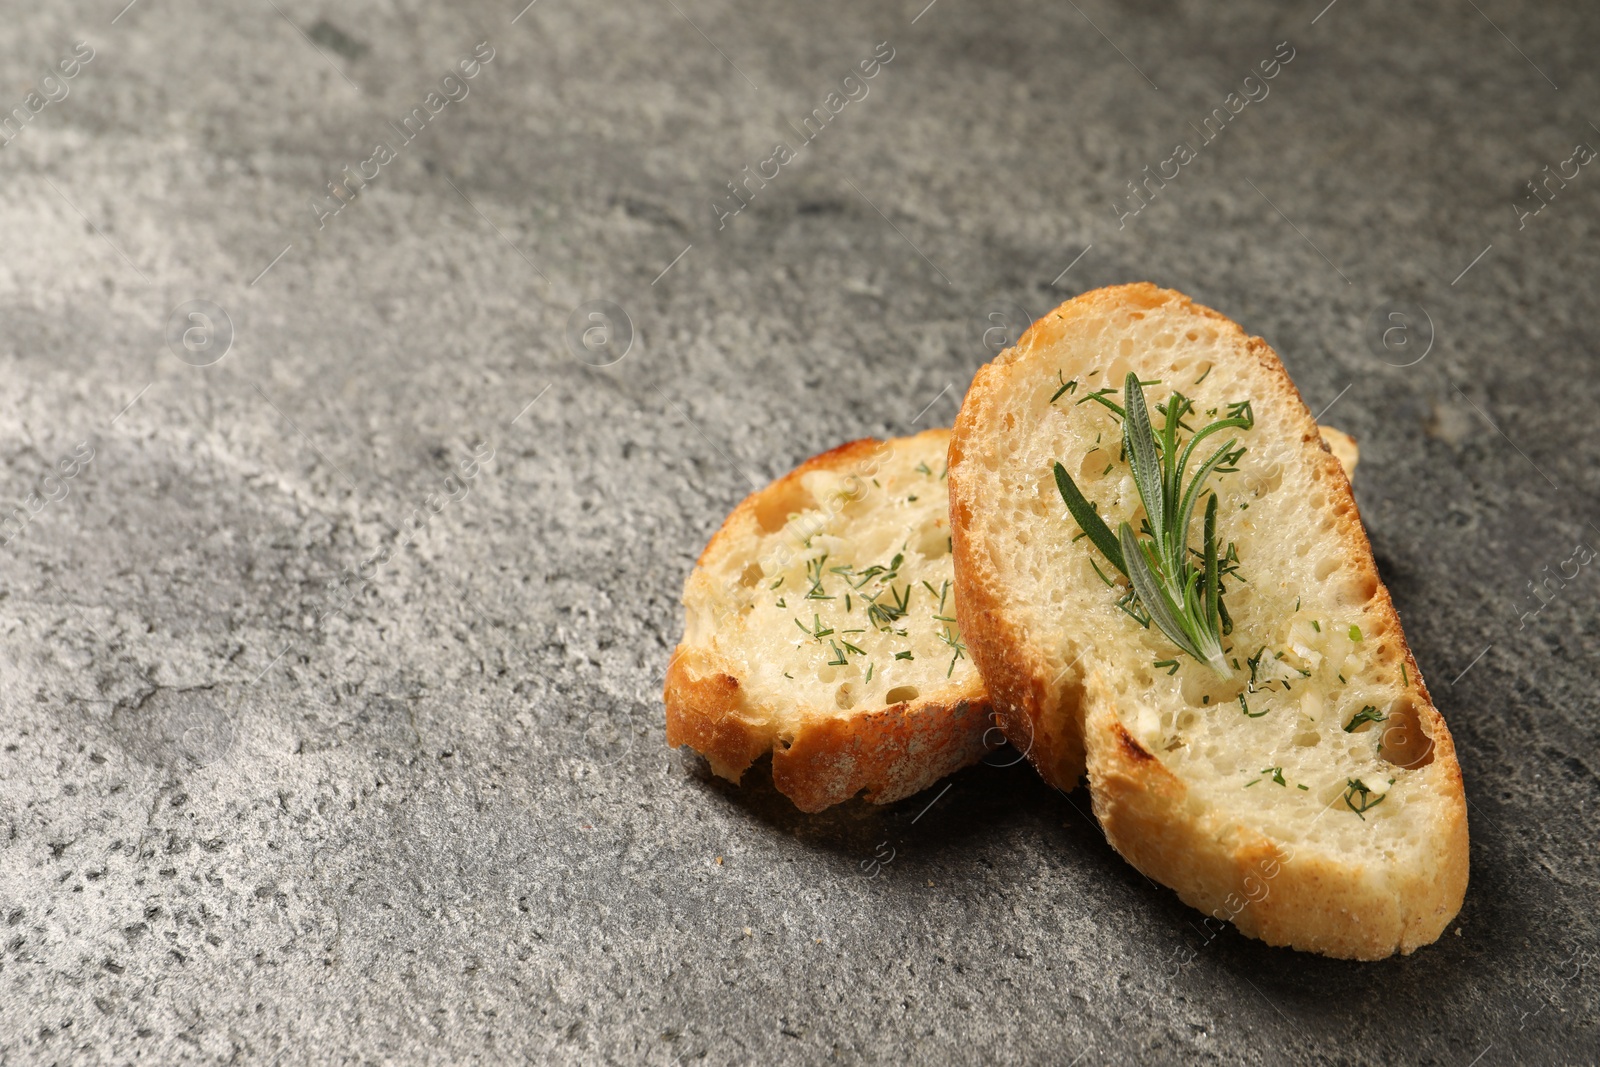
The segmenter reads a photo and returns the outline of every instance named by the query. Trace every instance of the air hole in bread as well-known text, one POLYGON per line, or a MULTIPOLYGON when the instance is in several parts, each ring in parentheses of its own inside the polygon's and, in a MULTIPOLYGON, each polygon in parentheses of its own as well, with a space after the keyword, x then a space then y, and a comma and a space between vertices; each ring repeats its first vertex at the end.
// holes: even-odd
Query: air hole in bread
POLYGON ((1423 728, 1420 713, 1413 697, 1403 697, 1389 712, 1387 720, 1381 724, 1384 728, 1378 754, 1389 763, 1402 768, 1413 769, 1428 765, 1433 761, 1433 740, 1423 728))
POLYGON ((948 527, 941 523, 922 530, 911 547, 927 560, 937 559, 948 555, 950 551, 950 540, 948 527))
POLYGON ((815 506, 814 498, 796 478, 784 492, 775 492, 756 498, 754 509, 756 520, 765 533, 775 533, 782 529, 792 516, 815 506))
POLYGON ((835 702, 840 709, 847 710, 853 706, 856 701, 855 688, 852 683, 847 682, 839 686, 835 694, 835 702))
POLYGON ((1308 506, 1314 511, 1320 511, 1326 506, 1326 498, 1324 494, 1320 492, 1312 493, 1307 502, 1308 506))
MULTIPOLYGON (((1352 606, 1364 604, 1372 599, 1377 590, 1377 580, 1375 576, 1368 574, 1358 574, 1345 581, 1341 598, 1344 603, 1352 606)), ((1371 632, 1376 635, 1382 631, 1375 629, 1371 632)))
POLYGON ((1173 334, 1167 332, 1163 332, 1155 337, 1152 343, 1154 348, 1161 349, 1166 349, 1172 347, 1175 342, 1175 338, 1173 334))
POLYGON ((1258 498, 1267 496, 1282 485, 1282 466, 1274 462, 1265 470, 1251 476, 1246 487, 1258 498))
POLYGON ((1124 337, 1118 341, 1116 350, 1119 357, 1128 357, 1133 353, 1134 346, 1133 342, 1131 338, 1124 337))
POLYGON ((1342 566, 1342 561, 1335 558, 1325 558, 1317 564, 1314 573, 1316 580, 1321 581, 1325 580, 1342 566))
POLYGON ((908 703, 917 699, 921 693, 916 686, 904 685, 891 688, 885 695, 885 703, 889 705, 908 703))
POLYGON ((1314 731, 1308 730, 1296 734, 1293 740, 1296 745, 1302 747, 1314 747, 1319 744, 1322 738, 1320 734, 1314 731))
POLYGON ((741 574, 740 583, 746 587, 753 587, 759 583, 763 575, 763 571, 760 562, 751 562, 741 574))

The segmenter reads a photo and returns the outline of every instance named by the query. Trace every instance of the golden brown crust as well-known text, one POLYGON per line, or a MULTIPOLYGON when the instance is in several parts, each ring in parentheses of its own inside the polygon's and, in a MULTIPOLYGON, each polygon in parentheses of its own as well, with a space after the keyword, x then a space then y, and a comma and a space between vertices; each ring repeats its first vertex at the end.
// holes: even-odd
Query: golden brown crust
MULTIPOLYGON (((1108 840, 1119 853, 1149 877, 1172 888, 1188 904, 1267 943, 1348 959, 1377 960, 1434 942, 1459 911, 1468 879, 1468 841, 1464 802, 1451 810, 1433 835, 1433 862, 1411 865, 1394 877, 1379 880, 1369 871, 1283 846, 1234 824, 1225 825, 1186 804, 1187 787, 1148 752, 1140 759, 1110 705, 1093 697, 1085 721, 1092 803, 1108 840)), ((1435 711, 1434 757, 1448 779, 1461 780, 1449 734, 1435 711)))
POLYGON ((1141 284, 1100 289, 1068 302, 1038 322, 1010 349, 978 373, 957 422, 951 445, 950 485, 957 588, 964 636, 995 697, 1000 722, 1016 746, 1034 743, 1030 757, 1048 782, 1069 789, 1086 765, 1095 809, 1112 845, 1148 876, 1175 888, 1183 900, 1261 940, 1346 958, 1376 959, 1432 942, 1460 909, 1468 877, 1466 805, 1453 742, 1407 646, 1390 596, 1379 577, 1344 467, 1330 452, 1291 380, 1270 347, 1229 320, 1177 293, 1141 284), (1403 661, 1412 685, 1412 717, 1395 727, 1395 760, 1424 776, 1426 788, 1442 800, 1425 846, 1432 851, 1415 862, 1368 869, 1286 849, 1189 799, 1184 783, 1129 735, 1118 718, 1113 686, 1097 675, 1048 678, 1043 658, 1008 616, 1001 577, 970 529, 971 503, 959 458, 982 448, 985 435, 999 433, 992 416, 1009 384, 1009 367, 1036 349, 1056 343, 1074 319, 1099 318, 1128 306, 1169 306, 1207 319, 1255 358, 1271 384, 1266 392, 1299 422, 1302 454, 1325 490, 1345 560, 1371 595, 1366 606, 1381 653, 1403 661), (1082 733, 1077 750, 1068 734, 1075 727, 1082 733))
POLYGON ((985 736, 992 724, 980 691, 978 701, 961 700, 948 704, 924 700, 871 711, 863 715, 830 718, 808 723, 786 747, 781 743, 773 749, 773 776, 776 786, 803 811, 815 812, 865 791, 865 800, 882 805, 911 796, 948 774, 977 762, 986 753, 985 736))
POLYGON ((1349 434, 1330 426, 1319 425, 1318 429, 1324 446, 1338 459, 1348 478, 1353 479, 1354 473, 1359 461, 1359 448, 1357 440, 1349 434))
POLYGON ((998 578, 981 548, 971 542, 969 534, 972 505, 957 474, 963 458, 963 443, 969 439, 983 402, 996 387, 993 373, 1003 356, 979 371, 972 384, 952 432, 949 455, 952 548, 955 562, 958 618, 963 638, 989 692, 993 715, 1008 741, 1029 760, 1046 782, 1066 792, 1074 789, 1086 769, 1078 702, 1078 676, 1069 669, 1055 678, 1039 652, 1009 620, 998 578))
POLYGON ((711 658, 699 650, 680 648, 670 662, 665 682, 666 738, 669 747, 688 745, 706 756, 715 773, 737 783, 745 770, 772 747, 774 731, 770 725, 741 715, 742 696, 737 678, 708 664, 709 669, 697 670, 700 661, 711 658))
MULTIPOLYGON (((782 731, 767 717, 749 709, 734 667, 709 650, 680 643, 669 666, 664 687, 667 744, 688 745, 706 756, 716 774, 735 782, 761 756, 771 750, 773 783, 803 811, 816 812, 864 793, 868 802, 888 803, 913 795, 950 773, 977 762, 994 744, 985 742, 993 727, 988 696, 979 680, 942 686, 908 703, 840 712, 809 709, 790 731, 782 731)), ((761 528, 770 532, 798 507, 791 504, 803 496, 802 477, 813 470, 852 470, 892 443, 866 437, 811 458, 785 476, 747 497, 727 518, 698 558, 697 573, 761 528)), ((947 435, 949 431, 937 428, 916 436, 947 435)))

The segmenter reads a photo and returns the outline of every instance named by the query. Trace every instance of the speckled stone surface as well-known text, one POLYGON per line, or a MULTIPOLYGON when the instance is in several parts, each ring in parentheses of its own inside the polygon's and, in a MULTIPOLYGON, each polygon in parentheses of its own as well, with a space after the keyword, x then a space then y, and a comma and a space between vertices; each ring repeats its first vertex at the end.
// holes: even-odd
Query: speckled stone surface
POLYGON ((72 0, 8 8, 0 38, 0 200, 0 453, 7 501, 0 580, 0 1062, 907 1062, 1481 1064, 1594 1062, 1600 1042, 1597 936, 1596 573, 1574 546, 1600 546, 1596 275, 1600 169, 1575 160, 1574 145, 1600 146, 1600 17, 1590 5, 1444 0, 1226 4, 925 1, 791 5, 713 0, 385 2, 72 0), (704 540, 750 487, 841 441, 949 423, 973 371, 1030 317, 1092 286, 1141 278, 1183 289, 1270 340, 1314 409, 1362 440, 1357 492, 1380 565, 1459 748, 1471 802, 1472 880, 1463 913, 1436 945, 1382 964, 1335 963, 1219 933, 1109 850, 1079 793, 1048 791, 1008 752, 900 805, 799 815, 757 770, 737 789, 664 744, 659 682, 680 627, 676 594, 704 540), (1413 306, 1385 347, 1382 314, 1413 306), (1243 80, 1278 55, 1271 82, 1243 80))

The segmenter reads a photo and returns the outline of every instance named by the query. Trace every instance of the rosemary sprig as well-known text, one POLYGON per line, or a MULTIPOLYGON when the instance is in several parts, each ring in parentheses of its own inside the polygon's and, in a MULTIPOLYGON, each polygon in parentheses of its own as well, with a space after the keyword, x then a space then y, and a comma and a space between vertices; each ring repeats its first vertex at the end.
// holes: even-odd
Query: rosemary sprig
POLYGON ((1171 393, 1163 409, 1164 423, 1159 435, 1153 426, 1143 392, 1143 383, 1130 371, 1125 381, 1121 407, 1107 398, 1110 388, 1091 393, 1077 403, 1097 401, 1123 418, 1123 451, 1128 455, 1146 516, 1140 532, 1124 521, 1115 535, 1060 462, 1054 464, 1055 483, 1070 513, 1101 554, 1128 577, 1143 613, 1184 652, 1209 666, 1224 679, 1231 676, 1220 645, 1225 626, 1216 524, 1218 497, 1213 491, 1206 505, 1201 563, 1191 562, 1187 536, 1203 485, 1210 474, 1231 472, 1244 450, 1233 437, 1212 452, 1185 482, 1191 458, 1203 439, 1229 428, 1250 429, 1255 419, 1248 400, 1227 406, 1227 414, 1192 432, 1180 452, 1179 432, 1195 405, 1180 393, 1171 393))

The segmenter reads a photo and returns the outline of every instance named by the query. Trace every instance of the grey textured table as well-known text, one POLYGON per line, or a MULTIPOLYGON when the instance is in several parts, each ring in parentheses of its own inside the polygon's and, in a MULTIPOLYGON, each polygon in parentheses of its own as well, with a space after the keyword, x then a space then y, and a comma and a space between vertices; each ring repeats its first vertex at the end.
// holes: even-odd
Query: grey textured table
POLYGON ((1578 1063, 1597 1059, 1596 574, 1575 545, 1599 546, 1595 277, 1600 174, 1573 146, 1600 146, 1600 17, 1591 6, 1462 0, 1262 4, 908 2, 804 5, 696 0, 315 3, 310 0, 71 0, 4 11, 0 204, 0 455, 11 500, 0 562, 0 1061, 971 1062, 1578 1063), (1386 580, 1458 743, 1471 801, 1473 876, 1463 913, 1436 945, 1378 965, 1333 962, 1214 932, 1107 848, 1080 793, 1052 793, 1005 754, 901 805, 798 815, 757 771, 735 789, 663 743, 660 677, 679 632, 679 583, 721 516, 754 485, 843 440, 949 423, 972 372, 1030 316, 1093 286, 1141 278, 1181 288, 1270 340, 1313 407, 1363 442, 1357 493, 1386 580))

